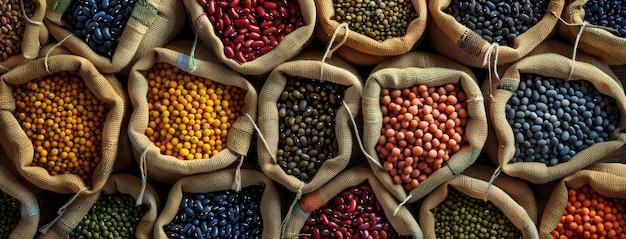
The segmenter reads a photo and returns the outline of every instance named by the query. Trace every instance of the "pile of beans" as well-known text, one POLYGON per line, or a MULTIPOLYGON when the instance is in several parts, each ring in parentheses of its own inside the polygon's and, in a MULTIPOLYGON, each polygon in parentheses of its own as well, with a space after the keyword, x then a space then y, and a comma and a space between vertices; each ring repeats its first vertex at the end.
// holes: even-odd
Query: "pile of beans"
POLYGON ((504 239, 505 238, 517 239, 522 237, 521 233, 503 213, 501 210, 490 202, 472 198, 449 186, 448 195, 444 201, 436 207, 431 210, 435 218, 435 232, 438 238, 446 239, 459 238, 483 238, 487 239, 498 238, 504 239))
POLYGON ((274 49, 284 37, 303 25, 303 20, 299 4, 296 0, 198 0, 198 3, 204 8, 217 36, 221 38, 224 46, 224 53, 227 58, 234 59, 240 63, 251 61, 261 56, 274 49))
POLYGON ((341 23, 348 23, 351 30, 372 38, 380 42, 390 38, 405 36, 408 25, 414 20, 419 17, 413 6, 411 0, 387 1, 389 0, 333 0, 335 12, 334 19, 341 23))
POLYGON ((590 24, 597 25, 614 28, 616 31, 611 33, 617 36, 622 37, 626 37, 626 2, 619 0, 587 0, 583 6, 585 13, 585 21, 590 24))
POLYGON ((34 153, 32 165, 42 167, 48 170, 51 175, 64 174, 77 174, 89 184, 95 168, 101 160, 101 144, 104 124, 109 107, 104 103, 99 101, 75 72, 62 72, 39 78, 15 87, 13 94, 16 100, 16 107, 15 116, 24 131, 33 144, 34 153))
POLYGON ((363 184, 346 189, 333 198, 324 206, 313 211, 305 223, 301 231, 301 238, 306 239, 335 238, 333 239, 366 238, 379 238, 384 239, 401 238, 395 230, 390 224, 387 219, 369 184, 363 182, 363 184))
POLYGON ((525 32, 539 21, 545 15, 550 0, 523 0, 519 1, 509 0, 500 1, 496 0, 453 0, 445 11, 456 19, 455 20, 482 36, 482 38, 491 43, 497 43, 502 46, 511 46, 513 39, 525 32))
POLYGON ((311 179, 326 160, 332 158, 338 154, 338 147, 335 138, 335 128, 334 130, 336 112, 342 104, 343 96, 346 87, 338 84, 292 76, 288 76, 286 85, 277 103, 279 122, 279 138, 277 156, 277 161, 287 174, 295 176, 304 182, 311 179))
POLYGON ((395 184, 403 184, 406 190, 410 190, 416 187, 432 173, 440 168, 450 158, 452 154, 458 152, 465 142, 464 133, 468 117, 466 109, 466 95, 462 90, 460 84, 448 84, 438 87, 428 87, 424 85, 417 85, 409 88, 397 89, 381 89, 381 111, 383 115, 383 126, 381 130, 381 135, 375 148, 383 164, 384 169, 389 172, 395 184))
POLYGON ((9 238, 9 236, 13 230, 17 225, 21 217, 20 206, 20 202, 6 193, 0 190, 0 238, 9 238))
POLYGON ((1 33, 0 44, 0 53, 3 61, 14 55, 20 54, 21 51, 22 39, 25 29, 28 24, 25 17, 31 17, 35 9, 35 6, 32 0, 8 0, 0 2, 0 10, 3 14, 0 17, 0 29, 1 33), (24 10, 22 9, 20 1, 23 1, 24 10), (25 12, 26 16, 23 15, 25 12))
POLYGON ((260 212, 260 203, 264 188, 261 186, 251 186, 243 188, 239 193, 231 190, 203 193, 185 193, 181 202, 179 211, 171 223, 163 227, 164 231, 168 238, 261 238, 263 226, 262 216, 260 212))
POLYGON ((601 94, 589 81, 566 81, 559 79, 524 73, 520 77, 519 87, 505 105, 506 119, 512 128, 515 139, 516 152, 511 162, 542 162, 549 166, 569 161, 576 153, 585 149, 595 143, 607 141, 611 132, 615 130, 620 117, 616 101, 612 98, 601 94))
POLYGON ((214 156, 227 147, 226 143, 229 128, 241 114, 244 107, 245 91, 234 86, 221 84, 208 79, 189 74, 176 67, 166 63, 158 63, 145 74, 149 87, 147 97, 149 113, 149 122, 145 132, 148 137, 156 146, 160 148, 160 152, 166 155, 170 155, 182 160, 204 159, 214 156))
POLYGON ((572 189, 567 190, 569 198, 560 221, 553 232, 551 233, 554 238, 564 239, 593 238, 620 239, 626 238, 626 199, 612 198, 605 197, 599 194, 592 188, 586 185, 576 190, 572 189))
POLYGON ((137 0, 75 0, 69 7, 63 15, 63 19, 69 23, 73 34, 82 39, 94 51, 98 54, 110 58, 112 58, 126 24, 132 13, 134 7, 137 0))
POLYGON ((135 206, 135 200, 132 196, 118 192, 111 194, 102 194, 101 198, 96 202, 74 230, 73 230, 69 238, 136 238, 135 231, 142 217, 143 217, 149 208, 145 205, 135 206))

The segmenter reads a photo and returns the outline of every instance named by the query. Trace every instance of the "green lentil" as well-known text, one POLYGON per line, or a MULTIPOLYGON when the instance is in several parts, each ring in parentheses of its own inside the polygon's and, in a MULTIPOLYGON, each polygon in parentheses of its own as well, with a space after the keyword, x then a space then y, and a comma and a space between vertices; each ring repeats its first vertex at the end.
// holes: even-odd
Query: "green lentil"
POLYGON ((103 194, 100 199, 96 202, 71 234, 69 238, 135 238, 135 230, 144 214, 147 212, 148 208, 146 205, 135 206, 135 199, 129 195, 118 192, 111 194, 103 194))
POLYGON ((518 228, 503 214, 503 212, 492 203, 483 201, 479 199, 472 198, 449 186, 449 192, 445 200, 436 207, 431 210, 435 218, 435 230, 437 238, 489 238, 521 238, 522 235, 518 228))
POLYGON ((18 223, 21 216, 20 211, 20 202, 6 193, 0 190, 0 238, 9 238, 10 233, 11 233, 18 223))
POLYGON ((388 1, 390 0, 333 0, 335 12, 334 19, 341 23, 348 23, 351 30, 355 31, 381 42, 389 38, 405 36, 408 24, 419 17, 410 0, 388 1))

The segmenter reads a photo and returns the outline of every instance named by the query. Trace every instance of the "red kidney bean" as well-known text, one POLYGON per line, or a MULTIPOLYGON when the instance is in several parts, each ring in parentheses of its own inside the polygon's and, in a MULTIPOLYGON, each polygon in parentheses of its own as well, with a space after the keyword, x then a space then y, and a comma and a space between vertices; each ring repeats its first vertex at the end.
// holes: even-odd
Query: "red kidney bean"
POLYGON ((303 239, 316 238, 407 238, 405 237, 400 237, 396 231, 391 227, 384 214, 369 184, 363 182, 363 184, 347 189, 343 191, 333 198, 323 207, 313 211, 305 223, 301 230, 301 234, 308 234, 312 236, 302 236, 303 239))
POLYGON ((230 59, 235 59, 237 62, 242 63, 253 60, 269 52, 275 48, 284 37, 303 25, 303 20, 298 2, 294 0, 290 1, 276 0, 198 0, 198 2, 205 10, 215 30, 215 34, 222 39, 223 44, 227 38, 229 42, 242 43, 247 43, 242 47, 237 48, 231 45, 229 50, 225 48, 229 45, 224 43, 224 52, 226 57, 230 59), (247 42, 254 39, 254 42, 247 42), (252 47, 251 51, 248 47, 252 47), (235 51, 231 54, 231 50, 235 51))

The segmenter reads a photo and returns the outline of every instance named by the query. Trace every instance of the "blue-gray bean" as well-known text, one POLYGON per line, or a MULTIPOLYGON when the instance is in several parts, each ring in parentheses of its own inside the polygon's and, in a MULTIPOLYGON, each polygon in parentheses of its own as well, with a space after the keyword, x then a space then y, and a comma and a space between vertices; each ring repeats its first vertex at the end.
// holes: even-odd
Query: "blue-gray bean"
POLYGON ((626 2, 619 0, 604 1, 598 0, 588 0, 583 6, 585 13, 585 21, 591 24, 595 25, 599 25, 615 29, 615 31, 610 31, 615 35, 621 37, 626 37, 626 2))
POLYGON ((505 106, 507 120, 512 127, 515 140, 516 152, 511 162, 542 162, 549 166, 569 161, 574 155, 595 143, 607 141, 610 133, 616 129, 616 123, 619 122, 620 115, 614 99, 602 94, 588 81, 566 81, 559 79, 524 73, 520 78, 519 86, 505 106), (540 92, 546 92, 544 98, 540 92))

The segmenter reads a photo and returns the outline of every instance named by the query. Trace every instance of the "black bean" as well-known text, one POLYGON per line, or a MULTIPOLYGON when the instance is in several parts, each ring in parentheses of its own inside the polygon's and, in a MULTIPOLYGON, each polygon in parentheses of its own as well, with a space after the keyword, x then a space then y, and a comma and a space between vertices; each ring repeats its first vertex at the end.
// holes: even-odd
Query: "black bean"
POLYGON ((71 4, 63 15, 63 19, 69 23, 70 30, 78 37, 84 40, 91 49, 98 54, 110 58, 112 58, 126 23, 131 16, 132 10, 135 4, 136 0, 115 1, 111 0, 102 0, 99 4, 91 3, 92 1, 75 1, 71 4))
POLYGON ((583 6, 585 13, 585 21, 591 24, 595 25, 599 25, 615 29, 615 31, 609 31, 617 36, 622 37, 626 37, 626 2, 619 0, 604 1, 594 0, 590 0, 585 2, 583 6))
POLYGON ((281 138, 278 145, 279 153, 277 158, 278 162, 287 174, 295 176, 304 181, 310 180, 327 158, 333 157, 338 154, 337 142, 335 141, 334 122, 336 109, 340 107, 345 87, 337 84, 292 76, 288 76, 287 83, 283 92, 277 104, 279 115, 279 126, 281 138), (308 163, 297 164, 302 161, 312 162, 313 166, 308 163))
POLYGON ((521 77, 519 87, 507 103, 505 108, 507 121, 512 127, 516 145, 515 155, 511 162, 542 162, 549 166, 566 162, 578 152, 587 148, 595 143, 609 140, 609 135, 616 127, 620 117, 615 100, 598 92, 592 84, 587 81, 574 81, 570 82, 559 79, 524 73, 521 77), (547 97, 532 97, 540 94, 540 90, 544 92, 547 97), (596 127, 596 125, 606 125, 607 127, 596 127), (522 127, 517 126, 518 122, 522 122, 522 127))
POLYGON ((169 238, 260 238, 263 226, 260 210, 260 202, 264 188, 261 186, 251 186, 243 188, 239 193, 232 190, 228 190, 204 193, 184 193, 180 206, 179 211, 172 221, 163 227, 165 234, 169 238))
POLYGON ((536 24, 537 21, 542 18, 545 13, 549 3, 547 0, 524 0, 520 1, 506 0, 502 1, 492 0, 453 0, 447 8, 447 13, 455 17, 456 20, 483 37, 487 41, 491 43, 496 42, 504 46, 511 46, 512 40, 536 24), (469 8, 463 7, 469 5, 469 8))

